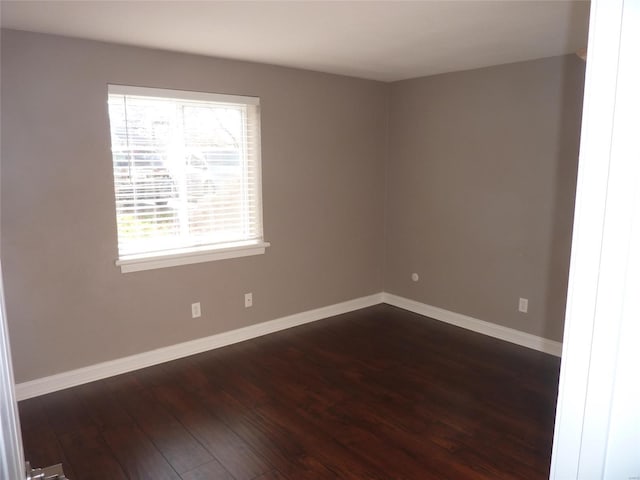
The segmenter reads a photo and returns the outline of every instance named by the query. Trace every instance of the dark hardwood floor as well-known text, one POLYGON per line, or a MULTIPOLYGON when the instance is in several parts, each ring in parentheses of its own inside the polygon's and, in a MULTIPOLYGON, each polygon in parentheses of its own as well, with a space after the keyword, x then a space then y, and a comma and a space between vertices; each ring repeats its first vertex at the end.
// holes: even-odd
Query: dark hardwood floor
POLYGON ((69 479, 177 479, 189 480, 418 479, 548 479, 560 359, 447 325, 385 305, 380 305, 191 357, 28 400, 19 403, 26 457, 37 467, 62 462, 69 479))

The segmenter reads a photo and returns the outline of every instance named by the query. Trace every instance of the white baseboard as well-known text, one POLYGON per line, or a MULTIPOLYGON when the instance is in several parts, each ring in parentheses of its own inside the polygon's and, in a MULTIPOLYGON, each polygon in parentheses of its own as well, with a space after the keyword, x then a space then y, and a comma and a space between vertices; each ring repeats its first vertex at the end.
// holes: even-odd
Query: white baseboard
POLYGON ((251 339, 271 333, 382 303, 383 293, 371 295, 257 324, 226 332, 118 359, 97 364, 66 372, 21 383, 16 385, 16 396, 18 400, 22 400, 105 378, 154 365, 251 339))
POLYGON ((384 303, 447 323, 502 340, 560 357, 562 350, 562 343, 509 328, 443 309, 385 292, 382 295, 384 303))
POLYGON ((392 305, 428 317, 509 342, 557 356, 561 355, 562 347, 561 343, 425 304, 392 294, 383 292, 308 311, 218 334, 174 345, 41 378, 16 385, 16 398, 22 400, 158 364, 258 337, 279 331, 382 303, 392 305))

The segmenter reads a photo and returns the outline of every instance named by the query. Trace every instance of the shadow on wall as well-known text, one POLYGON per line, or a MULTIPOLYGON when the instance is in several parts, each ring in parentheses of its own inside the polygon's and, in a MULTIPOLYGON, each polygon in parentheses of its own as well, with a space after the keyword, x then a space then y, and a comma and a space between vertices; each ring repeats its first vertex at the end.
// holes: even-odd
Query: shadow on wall
POLYGON ((544 311, 545 331, 553 330, 552 319, 565 317, 566 297, 572 236, 580 137, 581 121, 576 121, 575 112, 581 112, 584 92, 584 68, 572 68, 572 63, 585 64, 577 55, 567 57, 563 65, 560 101, 558 105, 560 120, 556 159, 562 159, 556 163, 552 223, 551 228, 549 264, 547 270, 547 276, 544 311))

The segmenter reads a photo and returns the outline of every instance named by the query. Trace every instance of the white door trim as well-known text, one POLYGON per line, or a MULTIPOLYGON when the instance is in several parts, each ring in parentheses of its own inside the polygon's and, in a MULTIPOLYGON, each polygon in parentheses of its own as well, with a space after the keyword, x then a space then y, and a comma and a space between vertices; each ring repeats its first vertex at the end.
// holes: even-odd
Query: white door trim
POLYGON ((8 333, 2 279, 2 270, 0 264, 0 477, 8 479, 20 479, 26 477, 25 468, 25 463, 14 388, 14 382, 8 333))
POLYGON ((629 373, 637 363, 637 345, 640 340, 640 328, 636 327, 638 316, 638 276, 640 269, 638 236, 640 200, 640 152, 637 126, 640 121, 640 69, 637 61, 640 42, 640 0, 592 0, 591 11, 584 107, 570 274, 559 392, 550 478, 556 480, 616 478, 623 479, 640 478, 640 416, 621 395, 637 394, 635 406, 640 396, 640 380, 629 373), (626 353, 635 342, 635 357, 626 353), (624 433, 619 428, 621 422, 625 424, 624 433))

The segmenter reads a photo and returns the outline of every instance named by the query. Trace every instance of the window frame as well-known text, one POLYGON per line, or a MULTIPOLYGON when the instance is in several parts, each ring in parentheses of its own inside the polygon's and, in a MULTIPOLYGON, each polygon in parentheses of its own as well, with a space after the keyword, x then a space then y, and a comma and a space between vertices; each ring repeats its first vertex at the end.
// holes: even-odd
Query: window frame
MULTIPOLYGON (((258 199, 257 212, 261 235, 259 239, 251 240, 241 240, 224 243, 209 244, 142 253, 121 255, 118 245, 118 258, 114 263, 124 273, 206 262, 264 254, 271 243, 264 241, 263 216, 262 176, 260 125, 260 97, 245 96, 147 87, 134 86, 115 84, 107 84, 107 98, 111 95, 120 95, 175 99, 179 101, 198 101, 247 105, 258 107, 257 118, 256 136, 257 152, 255 161, 256 171, 255 189, 258 199)), ((111 138, 111 121, 109 118, 110 146, 111 160, 113 173, 114 159, 111 138)), ((115 176, 112 176, 112 184, 116 189, 115 176)), ((120 234, 117 229, 116 235, 119 244, 120 234)), ((116 221, 119 216, 116 208, 116 221)))

